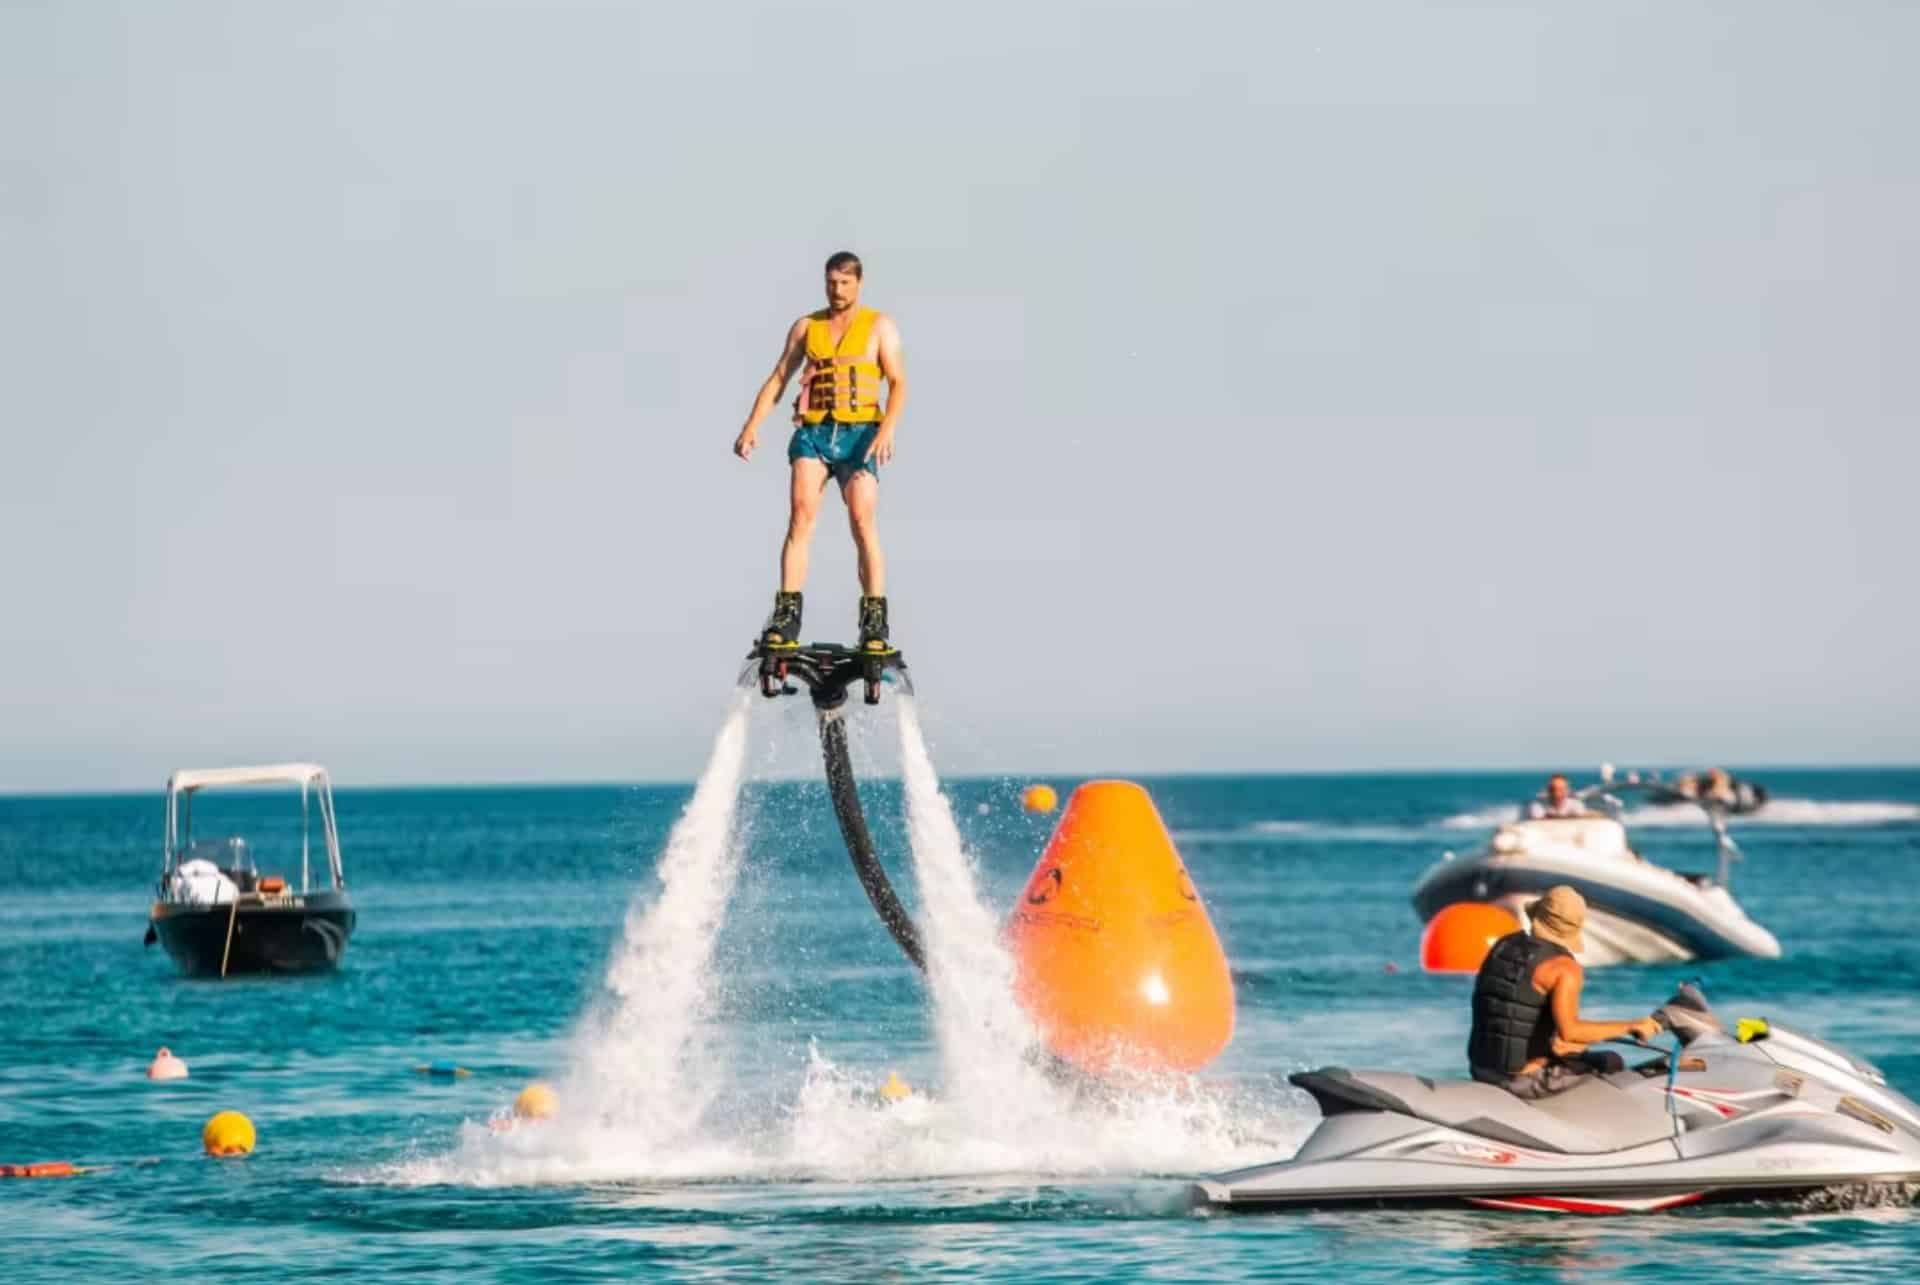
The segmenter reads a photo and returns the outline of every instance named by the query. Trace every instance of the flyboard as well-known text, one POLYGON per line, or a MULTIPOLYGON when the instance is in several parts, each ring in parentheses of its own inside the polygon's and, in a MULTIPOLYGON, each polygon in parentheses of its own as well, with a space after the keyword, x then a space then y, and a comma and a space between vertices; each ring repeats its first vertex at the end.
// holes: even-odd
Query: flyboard
POLYGON ((878 705, 883 686, 896 684, 911 696, 913 689, 904 660, 897 648, 858 648, 829 643, 777 644, 755 642, 739 674, 739 686, 756 685, 768 700, 797 694, 804 685, 816 711, 827 783, 837 818, 855 873, 882 923, 910 961, 924 972, 925 954, 918 929, 897 896, 875 850, 858 793, 850 759, 845 719, 850 689, 856 681, 862 684, 865 705, 878 705))

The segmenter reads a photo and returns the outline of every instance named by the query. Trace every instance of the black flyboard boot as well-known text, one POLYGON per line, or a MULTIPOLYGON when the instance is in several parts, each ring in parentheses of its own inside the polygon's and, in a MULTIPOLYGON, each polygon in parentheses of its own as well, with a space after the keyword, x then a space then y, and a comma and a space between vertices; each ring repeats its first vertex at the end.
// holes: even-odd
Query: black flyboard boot
POLYGON ((888 638, 888 606, 886 596, 861 596, 859 610, 859 644, 862 650, 882 653, 891 650, 888 638))
POLYGON ((761 636, 761 644, 767 648, 795 649, 799 646, 802 623, 802 593, 781 591, 776 593, 774 605, 761 636))
POLYGON ((866 704, 879 704, 881 681, 885 666, 884 659, 895 654, 888 639, 887 599, 883 596, 861 596, 859 609, 859 646, 861 651, 866 704))
POLYGON ((786 684, 788 673, 788 658, 799 650, 802 610, 802 595, 798 592, 776 592, 773 609, 763 630, 758 647, 760 659, 760 689, 769 698, 792 691, 786 684))

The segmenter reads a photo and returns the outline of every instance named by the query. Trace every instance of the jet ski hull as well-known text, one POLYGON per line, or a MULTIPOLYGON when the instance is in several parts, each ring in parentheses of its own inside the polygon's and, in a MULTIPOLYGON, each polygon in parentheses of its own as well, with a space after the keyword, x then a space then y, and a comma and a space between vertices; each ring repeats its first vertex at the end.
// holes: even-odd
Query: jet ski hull
POLYGON ((1469 1168, 1391 1160, 1351 1160, 1327 1164, 1285 1164, 1241 1170, 1201 1180, 1192 1187, 1196 1204, 1228 1209, 1469 1206, 1543 1212, 1603 1214, 1657 1212, 1694 1203, 1791 1200, 1831 1188, 1920 1183, 1920 1158, 1892 1156, 1858 1157, 1842 1148, 1822 1162, 1817 1154, 1791 1143, 1741 1154, 1677 1161, 1671 1149, 1603 1166, 1569 1165, 1558 1171, 1545 1166, 1504 1166, 1500 1173, 1474 1172, 1469 1168))
POLYGON ((1292 1159, 1207 1177, 1192 1188, 1197 1203, 1226 1209, 1403 1205, 1459 1205, 1574 1213, 1651 1212, 1701 1201, 1785 1200, 1828 1189, 1920 1184, 1920 1107, 1888 1086, 1880 1073, 1829 1044, 1760 1022, 1742 1022, 1741 1038, 1695 1029, 1684 1051, 1634 1069, 1592 1077, 1553 1097, 1526 1102, 1491 1084, 1331 1067, 1290 1077, 1319 1102, 1325 1118, 1292 1159))

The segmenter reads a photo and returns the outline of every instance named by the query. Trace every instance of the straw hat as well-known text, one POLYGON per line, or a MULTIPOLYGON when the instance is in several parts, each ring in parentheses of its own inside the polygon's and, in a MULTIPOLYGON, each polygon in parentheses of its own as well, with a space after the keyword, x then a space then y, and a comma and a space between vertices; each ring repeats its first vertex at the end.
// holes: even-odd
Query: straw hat
POLYGON ((1533 935, 1563 946, 1577 954, 1584 951, 1585 943, 1581 930, 1585 921, 1587 909, 1585 900, 1573 887, 1558 884, 1526 907, 1533 935))

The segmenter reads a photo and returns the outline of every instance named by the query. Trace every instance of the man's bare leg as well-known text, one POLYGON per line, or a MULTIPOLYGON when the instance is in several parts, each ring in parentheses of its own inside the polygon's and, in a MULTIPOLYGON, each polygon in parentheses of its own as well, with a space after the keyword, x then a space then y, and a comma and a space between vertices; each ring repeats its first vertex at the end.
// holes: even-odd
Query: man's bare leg
POLYGON ((842 494, 848 510, 850 526, 858 557, 858 573, 863 596, 885 597, 885 560, 880 541, 877 522, 878 484, 873 474, 862 470, 854 473, 842 487, 842 494))
POLYGON ((790 520, 781 555, 781 591, 797 593, 802 591, 808 572, 810 545, 828 475, 827 466, 817 459, 801 458, 793 461, 790 485, 790 520))

